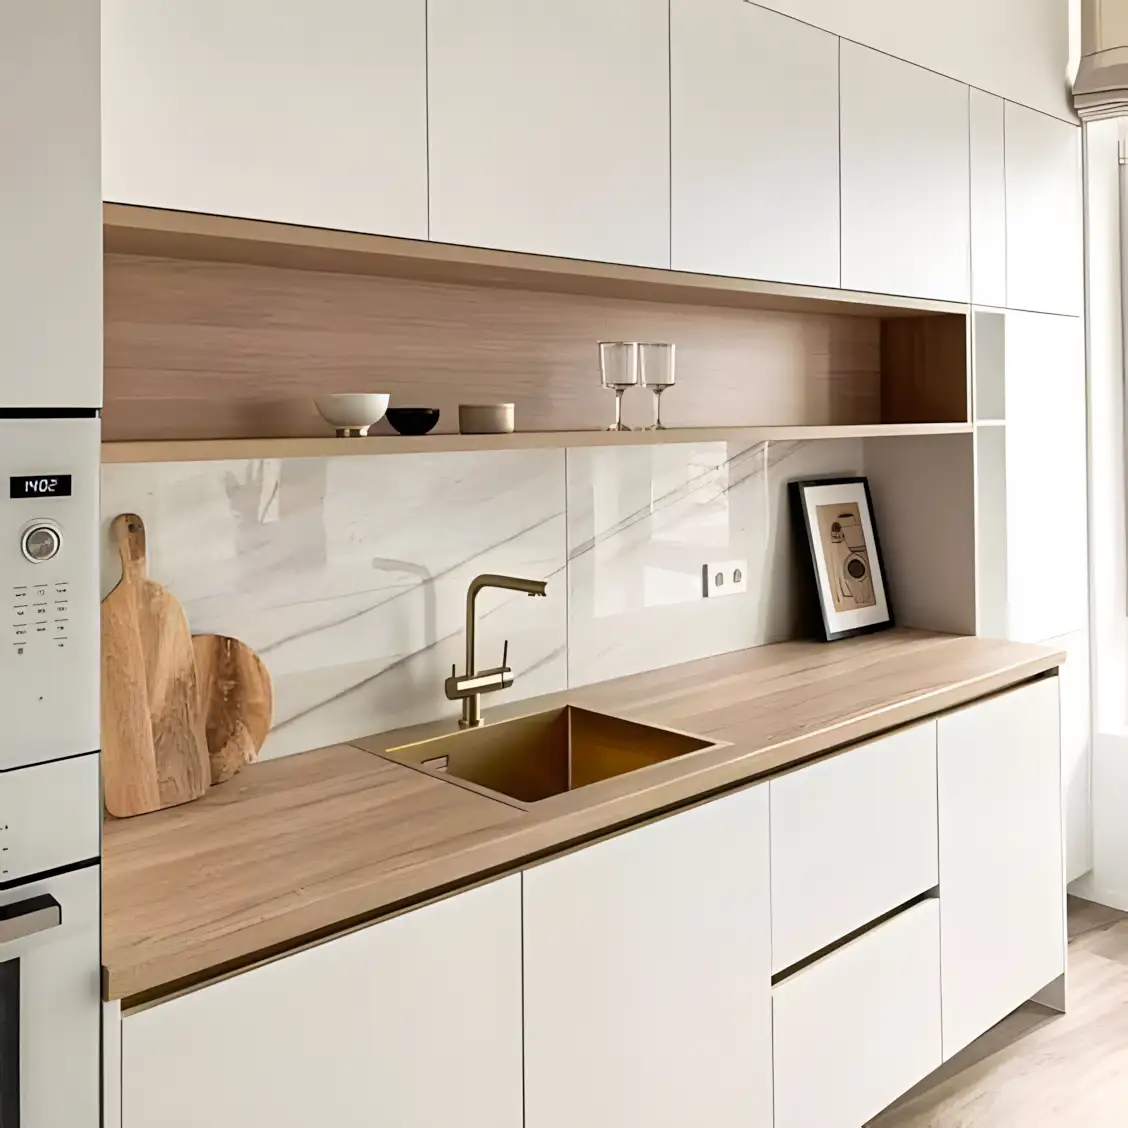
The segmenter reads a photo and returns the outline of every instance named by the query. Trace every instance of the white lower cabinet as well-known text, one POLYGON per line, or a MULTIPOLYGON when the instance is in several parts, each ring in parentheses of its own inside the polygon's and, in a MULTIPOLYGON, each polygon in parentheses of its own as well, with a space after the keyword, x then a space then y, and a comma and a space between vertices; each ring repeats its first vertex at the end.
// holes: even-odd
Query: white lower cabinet
POLYGON ((122 1029, 122 1128, 308 1128, 313 1124, 340 1128, 437 1128, 522 1128, 520 876, 513 876, 340 938, 126 1017, 122 1029))
MULTIPOLYGON (((1058 678, 1049 677, 844 751, 781 776, 636 827, 510 876, 129 1015, 120 1024, 121 1114, 112 1084, 107 1091, 107 1122, 118 1128, 305 1128, 318 1123, 340 1128, 686 1128, 858 1128, 1000 1019, 1064 973, 1065 956, 1058 678)), ((114 1068, 116 1012, 107 1014, 107 1066, 114 1068)))
POLYGON ((938 769, 943 1027, 946 1060, 1065 971, 1065 944, 1058 680, 1052 677, 943 716, 938 723, 938 769))
POLYGON ((775 1128, 858 1128, 941 1064, 940 928, 938 902, 930 898, 908 909, 780 982, 773 991, 775 1128))
POLYGON ((667 818, 528 870, 524 876, 525 1036, 526 1128, 685 1128, 686 1124, 721 1128, 767 1128, 772 1119, 768 802, 767 787, 761 785, 667 818))

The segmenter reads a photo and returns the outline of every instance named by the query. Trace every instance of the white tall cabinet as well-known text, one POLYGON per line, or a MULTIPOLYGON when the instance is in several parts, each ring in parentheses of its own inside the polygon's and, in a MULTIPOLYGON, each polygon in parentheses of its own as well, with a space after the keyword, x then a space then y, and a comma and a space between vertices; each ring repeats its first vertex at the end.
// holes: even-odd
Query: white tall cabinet
POLYGON ((838 42, 835 36, 751 4, 720 0, 673 0, 671 7, 671 91, 672 261, 673 269, 835 287, 839 285, 838 42))
POLYGON ((522 1128, 521 959, 520 876, 513 876, 343 937, 126 1017, 122 1024, 122 1128, 251 1128, 304 1128, 322 1124, 340 1128, 427 1128, 456 1124, 463 1128, 522 1128))
POLYGON ((671 1128, 697 1123, 715 1128, 745 1128, 772 1122, 768 786, 761 785, 629 832, 527 871, 524 876, 524 940, 526 1128, 622 1128, 626 1125, 671 1128))
POLYGON ((431 238, 438 241, 655 267, 670 266, 669 89, 669 0, 571 0, 567 4, 535 0, 428 0, 428 32, 431 238))
POLYGON ((98 0, 6 0, 0 4, 0 264, 0 342, 4 362, 0 370, 0 405, 10 408, 96 407, 101 404, 102 275, 101 268, 102 222, 99 191, 98 0))
POLYGON ((1065 934, 1058 678, 1049 678, 939 718, 937 739, 943 1049, 945 1060, 1065 972, 1065 934))
POLYGON ((1076 126, 1009 102, 1006 106, 1006 193, 1008 304, 1011 308, 1080 316, 1083 307, 1080 129, 1076 126))
POLYGON ((1087 441, 1083 325, 1079 318, 1009 311, 1005 321, 1006 494, 1008 637, 1037 643, 1088 627, 1087 441))
POLYGON ((969 89, 960 83, 848 41, 841 42, 842 282, 844 288, 967 302, 970 293, 969 142, 969 89))
POLYGON ((417 238, 427 238, 425 0, 321 0, 316 4, 280 3, 275 0, 103 0, 104 194, 109 201, 417 238))

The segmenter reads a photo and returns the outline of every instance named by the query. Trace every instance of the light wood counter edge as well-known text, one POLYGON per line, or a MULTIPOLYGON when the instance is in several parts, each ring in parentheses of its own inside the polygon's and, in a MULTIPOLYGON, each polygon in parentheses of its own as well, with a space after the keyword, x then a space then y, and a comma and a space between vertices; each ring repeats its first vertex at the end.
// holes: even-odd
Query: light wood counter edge
MULTIPOLYGON (((773 745, 748 750, 733 742, 693 754, 689 766, 683 757, 539 803, 526 813, 514 808, 514 819, 464 837, 444 855, 421 861, 380 878, 378 892, 367 888, 352 889, 284 917, 265 921, 255 949, 232 959, 230 938, 195 944, 190 952, 102 967, 103 999, 120 1000, 127 1009, 195 988, 408 910, 517 871, 596 839, 613 835, 726 791, 752 784, 826 754, 1055 672, 1065 662, 1065 652, 1029 645, 1023 658, 983 675, 953 682, 874 712, 853 717, 773 745)), ((503 710, 506 716, 523 715, 571 702, 588 708, 585 698, 600 686, 525 700, 503 710)), ((351 746, 384 759, 381 750, 407 743, 435 727, 429 724, 352 742, 351 746)), ((630 718, 630 708, 615 713, 630 718)), ((496 802, 482 794, 482 803, 496 802)))

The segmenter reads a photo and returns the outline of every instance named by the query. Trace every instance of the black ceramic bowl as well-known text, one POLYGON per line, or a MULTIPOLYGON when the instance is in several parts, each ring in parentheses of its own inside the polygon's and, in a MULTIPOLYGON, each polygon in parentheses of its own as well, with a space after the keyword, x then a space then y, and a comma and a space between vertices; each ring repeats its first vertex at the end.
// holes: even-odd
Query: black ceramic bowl
POLYGON ((414 436, 425 435, 435 427, 440 417, 440 409, 415 407, 390 407, 386 413, 386 417, 391 426, 401 435, 414 436))

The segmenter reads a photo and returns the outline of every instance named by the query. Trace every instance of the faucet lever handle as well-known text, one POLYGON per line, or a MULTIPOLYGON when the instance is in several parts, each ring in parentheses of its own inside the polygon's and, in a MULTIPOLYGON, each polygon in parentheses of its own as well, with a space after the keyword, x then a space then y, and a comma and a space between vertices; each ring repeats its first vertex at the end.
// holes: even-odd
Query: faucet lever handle
POLYGON ((503 646, 503 656, 501 665, 503 669, 508 667, 508 656, 509 640, 505 639, 503 646))

